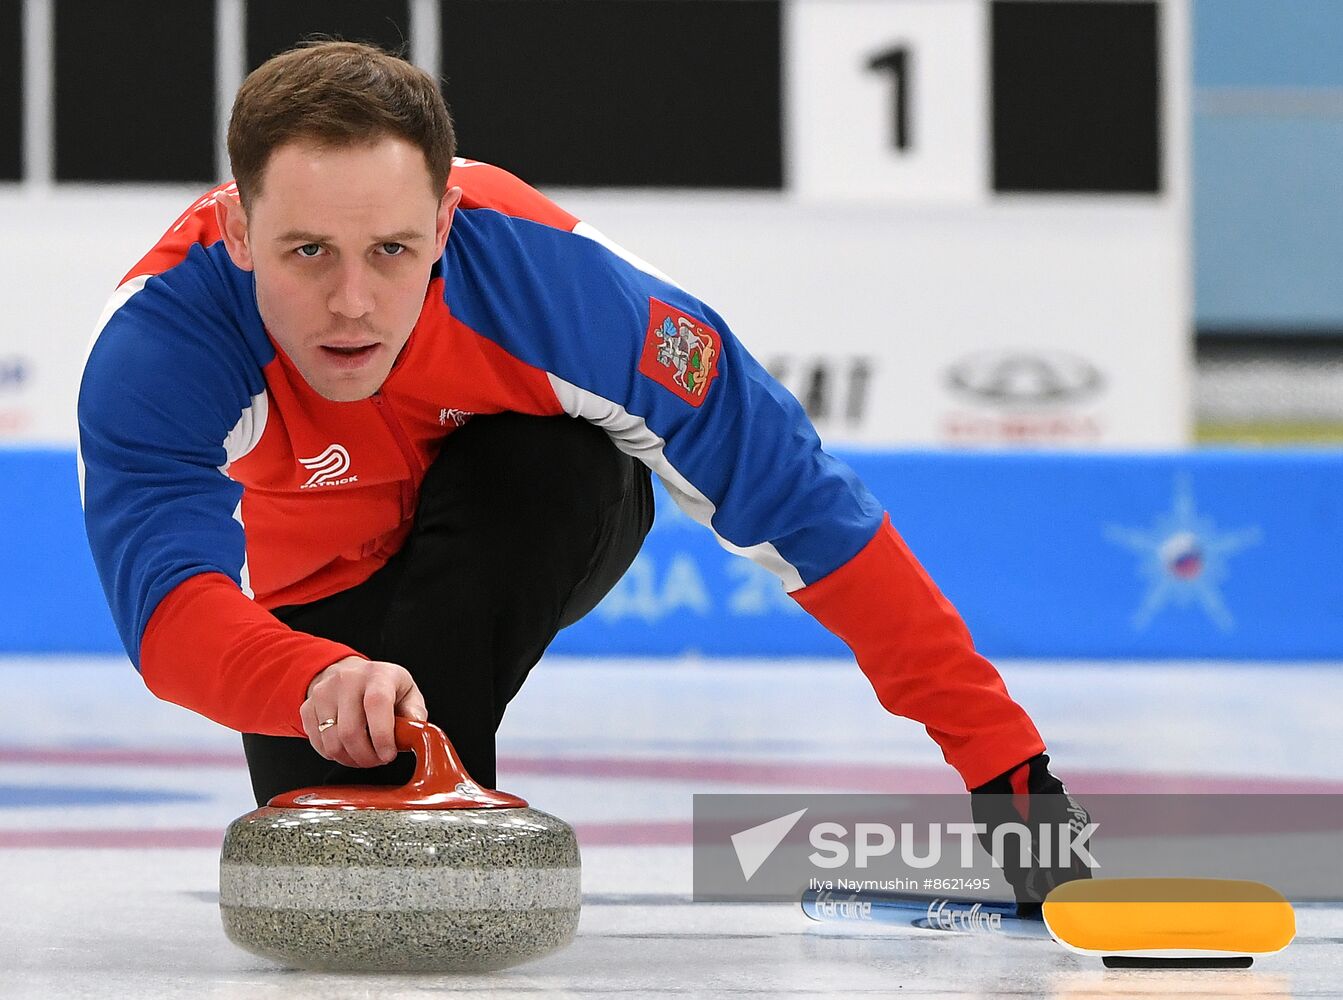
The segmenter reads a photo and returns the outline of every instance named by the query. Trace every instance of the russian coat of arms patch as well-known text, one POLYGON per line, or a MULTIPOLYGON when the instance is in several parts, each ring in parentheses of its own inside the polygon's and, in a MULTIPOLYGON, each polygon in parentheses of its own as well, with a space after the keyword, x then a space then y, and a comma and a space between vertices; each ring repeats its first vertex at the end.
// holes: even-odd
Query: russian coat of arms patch
POLYGON ((650 320, 638 371, 668 389, 693 406, 700 406, 706 397, 710 384, 717 374, 717 365, 721 349, 721 336, 702 322, 655 298, 650 298, 650 320))

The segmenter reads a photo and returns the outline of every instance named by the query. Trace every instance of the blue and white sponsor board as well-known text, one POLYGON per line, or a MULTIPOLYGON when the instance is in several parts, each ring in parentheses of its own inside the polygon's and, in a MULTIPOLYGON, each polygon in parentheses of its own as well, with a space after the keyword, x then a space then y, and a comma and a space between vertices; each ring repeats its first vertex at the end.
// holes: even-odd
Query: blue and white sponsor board
MULTIPOLYGON (((1343 547, 1343 456, 1338 453, 1199 451, 1186 453, 1129 455, 921 453, 851 454, 844 456, 890 511, 897 528, 968 621, 980 650, 997 657, 1113 658, 1343 659, 1343 577, 1335 562, 1343 547)), ((561 634, 553 649, 571 653, 702 653, 708 655, 843 655, 845 648, 783 594, 770 577, 720 548, 661 494, 658 520, 634 568, 589 618, 561 634)))
MULTIPOLYGON (((1343 659, 1343 454, 1335 452, 1198 451, 1166 454, 952 453, 939 452, 851 453, 844 456, 890 511, 896 526, 967 620, 979 646, 989 656, 1047 658, 1343 659)), ((769 574, 720 548, 708 532, 682 515, 660 489, 658 520, 633 568, 592 615, 559 635, 554 652, 594 655, 846 656, 844 646, 797 607, 769 574)), ((0 451, 0 475, 9 487, 0 497, 0 652, 115 653, 119 648, 84 542, 72 453, 61 451, 0 451)))

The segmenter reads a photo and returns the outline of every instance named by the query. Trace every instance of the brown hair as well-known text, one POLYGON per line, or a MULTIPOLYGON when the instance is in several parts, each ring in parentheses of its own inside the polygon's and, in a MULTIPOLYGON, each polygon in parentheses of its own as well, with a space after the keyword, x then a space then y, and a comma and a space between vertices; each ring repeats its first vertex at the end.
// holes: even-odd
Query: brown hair
POLYGON ((423 150, 436 197, 445 190, 456 143, 452 121, 437 84, 430 75, 402 59, 373 46, 361 43, 324 40, 308 42, 274 57, 250 73, 238 91, 229 123, 227 145, 235 180, 244 203, 260 194, 262 177, 271 154, 283 144, 300 139, 335 146, 374 142, 389 135, 404 139, 423 150))

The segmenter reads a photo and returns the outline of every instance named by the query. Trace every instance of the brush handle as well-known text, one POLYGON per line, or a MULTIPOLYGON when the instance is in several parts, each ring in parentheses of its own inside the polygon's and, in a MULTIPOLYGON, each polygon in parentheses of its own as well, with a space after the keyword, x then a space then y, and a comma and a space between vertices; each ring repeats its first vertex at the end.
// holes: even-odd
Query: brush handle
POLYGON ((1000 934, 1013 937, 1050 938, 1049 932, 1041 919, 1019 917, 1014 903, 958 897, 935 897, 868 890, 844 890, 808 889, 801 897, 801 909, 811 919, 823 922, 843 922, 872 925, 879 924, 958 932, 1000 934))

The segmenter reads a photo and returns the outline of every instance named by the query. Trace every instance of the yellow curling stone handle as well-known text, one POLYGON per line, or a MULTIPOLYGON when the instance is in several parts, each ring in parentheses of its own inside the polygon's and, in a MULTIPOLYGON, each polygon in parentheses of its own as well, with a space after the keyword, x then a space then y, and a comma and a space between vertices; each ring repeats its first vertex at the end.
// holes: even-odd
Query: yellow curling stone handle
POLYGON ((1272 887, 1253 881, 1199 878, 1114 878, 1071 881, 1054 888, 1043 904, 1043 920, 1054 939, 1070 950, 1084 955, 1147 958, 1186 958, 1256 956, 1282 951, 1296 935, 1295 915, 1291 904, 1272 887))

